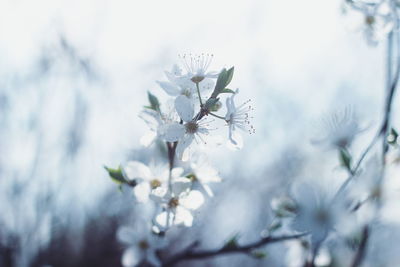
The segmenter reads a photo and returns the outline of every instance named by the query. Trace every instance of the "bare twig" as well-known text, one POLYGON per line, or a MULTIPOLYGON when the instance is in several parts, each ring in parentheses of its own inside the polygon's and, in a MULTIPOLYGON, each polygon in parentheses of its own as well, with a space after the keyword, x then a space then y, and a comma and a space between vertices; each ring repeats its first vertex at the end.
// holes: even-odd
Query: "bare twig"
POLYGON ((246 245, 224 246, 218 249, 210 250, 204 250, 194 251, 191 249, 187 249, 182 252, 177 254, 166 260, 163 264, 164 267, 173 266, 179 262, 183 261, 188 260, 202 259, 212 257, 226 254, 241 253, 251 253, 253 250, 268 244, 280 242, 293 239, 297 239, 304 236, 309 233, 299 233, 301 234, 279 236, 277 237, 268 236, 261 239, 252 243, 246 245))
POLYGON ((366 254, 367 242, 369 238, 369 229, 368 225, 366 225, 363 230, 362 237, 360 244, 360 245, 357 251, 354 259, 351 265, 351 267, 356 267, 360 265, 366 254))

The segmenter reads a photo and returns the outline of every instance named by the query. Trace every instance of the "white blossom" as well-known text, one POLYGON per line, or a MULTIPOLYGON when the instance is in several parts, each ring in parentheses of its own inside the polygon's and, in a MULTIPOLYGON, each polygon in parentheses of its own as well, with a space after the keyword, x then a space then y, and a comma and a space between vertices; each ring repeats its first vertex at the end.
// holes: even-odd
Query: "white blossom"
POLYGON ((208 72, 208 69, 211 63, 213 58, 213 54, 209 54, 193 55, 191 54, 187 55, 185 54, 181 56, 181 57, 183 64, 186 69, 188 73, 189 78, 195 83, 199 83, 203 81, 204 79, 209 78, 217 78, 219 73, 215 71, 212 71, 208 72))
POLYGON ((177 115, 174 106, 168 101, 166 104, 165 113, 161 110, 156 110, 145 108, 138 116, 143 119, 149 127, 149 131, 141 138, 140 143, 146 147, 150 146, 158 138, 162 140, 166 139, 165 131, 170 125, 175 123, 177 119, 177 115))
POLYGON ((356 113, 349 107, 344 109, 332 114, 332 115, 325 118, 320 126, 321 136, 317 138, 311 140, 313 144, 319 144, 331 146, 345 149, 349 147, 353 141, 356 135, 364 131, 360 126, 356 113))
POLYGON ((157 203, 162 204, 165 210, 156 217, 156 221, 160 226, 165 227, 172 224, 177 225, 182 224, 188 227, 192 226, 193 220, 192 211, 196 210, 204 203, 204 197, 198 190, 190 190, 192 183, 189 178, 182 177, 180 178, 175 178, 172 183, 171 190, 163 187, 157 188, 151 195, 152 199, 157 203))
POLYGON ((167 140, 170 140, 170 142, 178 142, 176 149, 176 154, 179 159, 183 159, 184 151, 190 146, 194 140, 198 143, 200 142, 205 143, 203 136, 208 135, 209 131, 207 128, 208 124, 205 119, 198 120, 194 116, 194 108, 192 103, 187 97, 183 96, 176 97, 175 104, 176 110, 182 120, 183 124, 179 124, 177 123, 169 125, 166 130, 166 134, 167 140))
MULTIPOLYGON (((190 73, 182 74, 182 72, 178 66, 175 64, 170 72, 166 71, 165 73, 167 77, 168 81, 157 81, 161 88, 169 95, 173 97, 181 96, 181 95, 185 96, 193 102, 198 101, 198 97, 196 85, 192 80, 194 74, 190 73)), ((215 83, 213 79, 208 76, 204 76, 203 80, 198 83, 200 92, 202 96, 207 95, 209 91, 213 88, 215 83)))
POLYGON ((189 178, 192 180, 194 188, 198 187, 200 191, 205 191, 210 197, 214 195, 213 194, 209 186, 209 183, 216 183, 222 180, 218 172, 210 163, 208 159, 205 154, 197 153, 191 158, 190 165, 190 169, 191 173, 189 178))
POLYGON ((229 128, 229 139, 234 148, 239 149, 243 147, 243 141, 241 135, 237 133, 236 128, 239 128, 240 130, 249 132, 251 134, 255 132, 253 125, 251 125, 249 119, 250 119, 249 112, 254 109, 249 105, 250 99, 239 106, 235 106, 234 98, 238 92, 238 90, 234 94, 226 99, 226 103, 227 111, 225 119, 228 124, 229 128))
POLYGON ((133 189, 135 196, 139 202, 145 202, 148 200, 150 192, 154 189, 163 185, 167 182, 169 175, 168 169, 166 165, 153 165, 148 166, 138 161, 131 161, 122 167, 124 176, 130 181, 134 180, 138 183, 133 189))

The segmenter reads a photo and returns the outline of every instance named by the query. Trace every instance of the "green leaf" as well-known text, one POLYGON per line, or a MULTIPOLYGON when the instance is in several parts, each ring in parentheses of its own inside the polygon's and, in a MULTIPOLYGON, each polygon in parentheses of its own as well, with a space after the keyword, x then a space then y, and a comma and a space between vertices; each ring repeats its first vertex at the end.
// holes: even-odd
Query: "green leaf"
POLYGON ((160 110, 160 104, 157 97, 149 92, 148 93, 148 101, 149 99, 151 109, 158 111, 160 110))
POLYGON ((205 109, 210 110, 211 110, 214 105, 216 105, 219 100, 219 98, 209 98, 206 102, 204 106, 205 109))
POLYGON ((117 169, 109 168, 106 166, 104 166, 110 177, 113 181, 119 185, 120 189, 121 189, 122 184, 126 184, 133 187, 136 186, 136 182, 134 181, 130 181, 126 180, 122 172, 122 168, 120 165, 117 169))
POLYGON ((258 259, 263 259, 267 257, 267 253, 263 251, 252 251, 250 255, 255 258, 258 259))
POLYGON ((234 248, 238 247, 238 245, 237 241, 240 235, 239 234, 235 234, 234 236, 227 241, 223 247, 226 248, 234 248))
POLYGON ((125 183, 126 181, 122 173, 122 169, 120 165, 118 168, 119 169, 114 169, 104 166, 104 167, 107 171, 111 179, 112 178, 115 182, 120 183, 125 183))
POLYGON ((232 90, 228 88, 223 89, 220 93, 230 93, 235 94, 235 91, 232 90))
POLYGON ((268 227, 268 229, 271 233, 272 232, 276 230, 277 230, 282 227, 282 222, 279 220, 274 222, 268 227))
POLYGON ((220 73, 217 79, 217 80, 214 91, 213 92, 211 96, 212 98, 216 98, 221 91, 225 88, 227 83, 226 83, 228 79, 228 73, 226 69, 224 68, 220 73))
POLYGON ((339 154, 341 165, 344 166, 351 174, 352 172, 351 166, 352 158, 350 154, 347 149, 342 149, 344 148, 340 149, 340 156, 339 154))
POLYGON ((232 80, 234 72, 234 67, 231 67, 227 72, 227 81, 226 79, 225 88, 228 84, 229 86, 229 84, 232 80))

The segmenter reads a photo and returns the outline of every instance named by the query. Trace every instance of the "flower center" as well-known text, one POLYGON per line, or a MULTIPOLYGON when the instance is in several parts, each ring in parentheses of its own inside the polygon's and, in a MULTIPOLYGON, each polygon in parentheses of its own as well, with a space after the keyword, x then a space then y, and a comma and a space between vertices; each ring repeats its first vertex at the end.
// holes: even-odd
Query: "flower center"
POLYGON ((185 97, 191 98, 192 94, 190 89, 185 89, 182 91, 182 95, 187 96, 185 97))
POLYGON ((375 19, 374 16, 368 15, 370 16, 366 16, 365 21, 366 24, 370 26, 374 24, 375 23, 375 19))
POLYGON ((152 189, 154 189, 161 186, 161 182, 157 179, 154 179, 150 181, 150 185, 152 189))
POLYGON ((316 221, 317 221, 322 224, 327 224, 329 221, 329 215, 327 211, 323 209, 318 209, 315 215, 315 217, 316 221))
POLYGON ((199 83, 204 80, 205 77, 200 75, 197 75, 193 77, 192 76, 191 81, 197 84, 198 83, 199 83))
POLYGON ((149 244, 148 244, 147 240, 141 240, 140 242, 139 240, 138 246, 140 249, 145 250, 149 248, 149 244))
POLYGON ((192 134, 196 133, 199 127, 197 123, 193 121, 189 122, 188 121, 185 125, 186 131, 187 133, 192 134))
POLYGON ((170 206, 168 207, 175 208, 179 205, 179 199, 177 198, 171 198, 168 204, 170 206))

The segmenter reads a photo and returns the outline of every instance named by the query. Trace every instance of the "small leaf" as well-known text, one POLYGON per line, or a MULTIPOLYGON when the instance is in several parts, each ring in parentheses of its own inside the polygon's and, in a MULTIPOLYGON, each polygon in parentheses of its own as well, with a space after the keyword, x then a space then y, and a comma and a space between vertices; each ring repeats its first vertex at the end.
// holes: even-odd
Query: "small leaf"
POLYGON ((340 149, 340 159, 341 165, 345 167, 350 173, 352 173, 351 164, 352 158, 350 154, 347 149, 342 149, 344 148, 340 149))
POLYGON ((227 79, 225 85, 225 87, 229 85, 229 84, 232 80, 234 72, 234 67, 231 67, 227 72, 227 79))
POLYGON ((217 80, 214 91, 213 92, 211 96, 211 98, 216 98, 218 95, 226 86, 228 78, 228 73, 226 69, 224 68, 220 73, 217 79, 217 80))
POLYGON ((127 182, 126 181, 122 173, 122 168, 120 167, 118 167, 118 169, 107 168, 109 167, 104 166, 104 167, 107 171, 111 179, 112 178, 115 182, 123 183, 127 182))
POLYGON ((255 258, 258 259, 263 259, 267 257, 267 253, 263 251, 252 251, 250 255, 255 258))
POLYGON ((113 181, 119 185, 121 191, 121 188, 122 184, 126 184, 133 187, 136 186, 136 182, 134 181, 130 181, 125 179, 124 175, 123 175, 121 166, 117 167, 119 168, 117 169, 108 168, 107 166, 104 166, 104 167, 107 171, 110 177, 113 181))
POLYGON ((272 232, 276 230, 277 230, 282 227, 282 222, 279 220, 274 222, 268 227, 268 229, 271 233, 272 232))
POLYGON ((221 93, 230 93, 235 94, 235 91, 232 90, 228 88, 226 88, 222 90, 221 93))
POLYGON ((149 92, 148 93, 148 101, 149 99, 151 109, 158 111, 159 111, 160 107, 160 104, 157 97, 149 92))
POLYGON ((223 247, 226 248, 234 248, 238 247, 238 245, 237 241, 239 237, 239 234, 235 234, 234 236, 227 241, 223 247))
POLYGON ((206 102, 204 106, 205 109, 210 110, 211 110, 214 105, 216 105, 219 100, 219 98, 209 98, 206 102))

